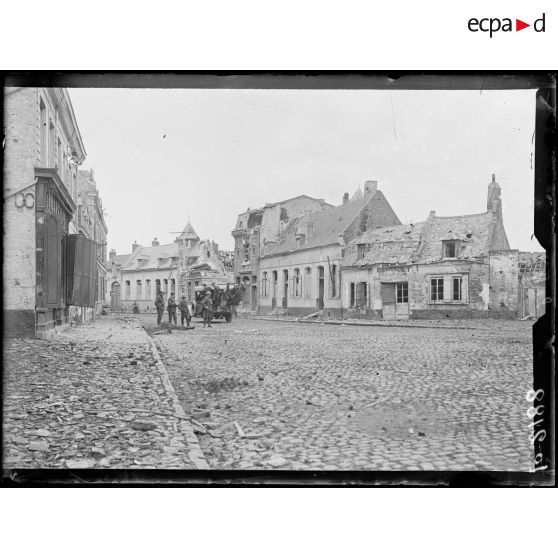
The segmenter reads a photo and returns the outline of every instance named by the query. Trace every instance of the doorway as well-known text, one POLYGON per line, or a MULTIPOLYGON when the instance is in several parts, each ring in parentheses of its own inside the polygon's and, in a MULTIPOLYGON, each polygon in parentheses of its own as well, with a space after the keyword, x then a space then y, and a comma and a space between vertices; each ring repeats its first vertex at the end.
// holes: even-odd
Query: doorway
POLYGON ((401 282, 399 283, 381 283, 382 315, 384 320, 409 320, 408 290, 408 282, 401 282))
POLYGON ((115 281, 111 285, 111 311, 116 312, 121 310, 121 287, 119 283, 115 281))
POLYGON ((288 299, 289 275, 288 270, 283 270, 283 290, 282 307, 287 309, 288 305, 288 299))

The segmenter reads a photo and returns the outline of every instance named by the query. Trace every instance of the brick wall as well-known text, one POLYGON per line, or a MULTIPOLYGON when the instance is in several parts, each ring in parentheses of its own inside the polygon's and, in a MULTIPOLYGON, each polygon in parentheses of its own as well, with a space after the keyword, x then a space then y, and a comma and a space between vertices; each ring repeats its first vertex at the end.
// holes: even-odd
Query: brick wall
MULTIPOLYGON (((23 88, 7 88, 5 100, 5 120, 6 138, 4 158, 4 195, 5 199, 3 216, 4 220, 4 274, 4 310, 31 311, 34 317, 35 299, 35 205, 34 168, 39 160, 38 96, 35 89, 23 88), (28 207, 16 193, 22 189, 26 200, 33 207, 28 207)), ((19 319, 10 319, 6 325, 19 324, 19 319)), ((26 314, 25 324, 29 314, 26 314)))

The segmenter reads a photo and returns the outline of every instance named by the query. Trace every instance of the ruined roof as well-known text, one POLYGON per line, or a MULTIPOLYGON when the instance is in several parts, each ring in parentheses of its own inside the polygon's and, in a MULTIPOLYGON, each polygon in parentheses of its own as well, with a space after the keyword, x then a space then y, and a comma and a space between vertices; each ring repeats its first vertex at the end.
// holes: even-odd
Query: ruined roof
POLYGON ((519 260, 519 272, 522 273, 545 272, 546 268, 546 253, 542 252, 519 252, 518 258, 519 260))
POLYGON ((433 215, 428 219, 421 238, 423 245, 413 260, 418 263, 426 263, 442 260, 442 240, 460 240, 459 258, 465 260, 489 255, 491 235, 495 217, 491 211, 479 214, 447 217, 441 217, 433 215))
POLYGON ((347 228, 354 220, 375 193, 336 207, 310 212, 300 217, 291 219, 282 233, 278 242, 266 243, 262 257, 297 249, 306 249, 336 244, 347 228), (304 242, 297 247, 296 237, 302 230, 306 232, 304 242))
POLYGON ((170 244, 153 246, 141 246, 137 248, 129 258, 126 264, 122 269, 124 271, 133 271, 141 269, 162 269, 176 267, 176 264, 172 264, 171 258, 178 258, 178 246, 174 243, 170 244))
POLYGON ((406 264, 417 250, 425 222, 421 222, 413 225, 400 225, 384 227, 367 231, 349 243, 347 247, 343 265, 351 265, 363 266, 380 263, 395 264, 406 264), (366 245, 364 257, 359 258, 358 245, 366 245))
POLYGON ((431 214, 426 221, 409 225, 391 226, 367 231, 348 243, 343 261, 344 266, 366 266, 376 264, 432 263, 442 260, 442 242, 455 240, 459 242, 458 259, 472 259, 489 255, 491 236, 496 216, 491 211, 486 213, 451 217, 439 217, 431 214), (358 244, 365 244, 364 256, 359 258, 358 244))

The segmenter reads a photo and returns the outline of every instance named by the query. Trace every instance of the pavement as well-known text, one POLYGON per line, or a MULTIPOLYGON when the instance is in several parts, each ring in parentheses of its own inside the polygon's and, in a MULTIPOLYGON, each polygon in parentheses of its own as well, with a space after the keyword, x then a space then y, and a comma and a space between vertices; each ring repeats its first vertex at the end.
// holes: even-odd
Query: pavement
POLYGON ((179 403, 153 342, 135 319, 103 317, 90 324, 69 328, 47 340, 4 340, 3 423, 3 468, 115 468, 136 469, 149 468, 204 469, 208 467, 190 423, 179 403))
MULTIPOLYGON (((525 396, 532 385, 532 322, 491 320, 482 324, 464 319, 466 329, 451 327, 412 327, 407 324, 390 327, 329 327, 317 324, 235 318, 231 324, 217 321, 212 329, 204 329, 197 322, 195 330, 164 332, 154 337, 179 400, 193 422, 203 453, 212 469, 377 470, 470 470, 529 471, 533 453, 528 438, 532 431, 525 396)), ((142 323, 151 323, 153 316, 141 316, 142 323)))

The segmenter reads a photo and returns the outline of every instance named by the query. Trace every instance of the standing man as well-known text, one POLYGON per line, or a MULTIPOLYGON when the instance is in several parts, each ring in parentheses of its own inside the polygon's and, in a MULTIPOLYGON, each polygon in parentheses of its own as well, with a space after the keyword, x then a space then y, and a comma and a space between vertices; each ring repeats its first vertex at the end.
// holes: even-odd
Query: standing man
POLYGON ((157 311, 157 325, 160 325, 161 323, 164 312, 165 305, 164 300, 164 296, 162 291, 159 291, 154 302, 155 302, 155 306, 157 311))
POLYGON ((203 327, 206 327, 206 323, 208 327, 212 327, 211 324, 212 316, 213 300, 210 291, 207 291, 205 296, 202 302, 203 322, 204 323, 203 327))
POLYGON ((187 323, 187 327, 190 327, 191 315, 189 310, 189 306, 185 295, 183 295, 179 304, 179 308, 181 313, 181 325, 184 326, 185 319, 187 323))
POLYGON ((171 294, 168 300, 167 308, 169 316, 169 323, 174 323, 174 325, 177 325, 177 321, 176 310, 177 304, 174 298, 174 294, 171 294))

